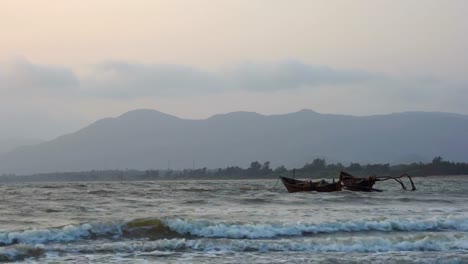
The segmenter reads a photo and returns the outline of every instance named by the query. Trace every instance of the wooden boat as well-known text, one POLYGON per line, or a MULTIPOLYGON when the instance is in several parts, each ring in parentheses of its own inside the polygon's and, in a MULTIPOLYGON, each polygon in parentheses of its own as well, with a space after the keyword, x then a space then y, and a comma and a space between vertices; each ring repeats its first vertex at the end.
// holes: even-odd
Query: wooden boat
POLYGON ((298 192, 306 192, 311 191, 324 192, 328 192, 341 191, 341 182, 339 181, 330 183, 323 180, 316 182, 304 180, 299 180, 292 178, 284 177, 280 176, 281 181, 285 186, 289 193, 298 192))
POLYGON ((376 181, 376 177, 377 176, 373 175, 366 177, 357 177, 343 171, 341 171, 340 174, 340 180, 344 188, 349 190, 356 191, 363 191, 367 192, 376 191, 382 191, 377 189, 372 188, 376 181))
POLYGON ((403 177, 407 177, 411 183, 412 191, 417 190, 412 179, 408 174, 403 174, 399 176, 381 176, 371 175, 367 177, 360 177, 354 176, 346 172, 341 171, 337 182, 334 181, 330 183, 323 180, 315 182, 308 180, 299 180, 294 178, 295 173, 295 169, 293 169, 293 178, 290 178, 281 176, 279 177, 289 193, 298 192, 306 192, 310 191, 325 192, 341 191, 343 187, 348 190, 355 191, 374 192, 372 191, 381 192, 382 190, 372 188, 377 181, 396 180, 402 187, 405 191, 407 189, 402 180, 403 177))
POLYGON ((405 191, 407 189, 403 182, 400 178, 407 177, 411 183, 412 191, 417 190, 412 179, 408 174, 403 174, 399 176, 379 176, 373 175, 366 177, 357 177, 341 170, 339 178, 344 188, 349 190, 356 191, 363 191, 370 192, 375 191, 379 192, 383 191, 372 187, 378 181, 384 181, 393 179, 399 183, 402 187, 405 191))

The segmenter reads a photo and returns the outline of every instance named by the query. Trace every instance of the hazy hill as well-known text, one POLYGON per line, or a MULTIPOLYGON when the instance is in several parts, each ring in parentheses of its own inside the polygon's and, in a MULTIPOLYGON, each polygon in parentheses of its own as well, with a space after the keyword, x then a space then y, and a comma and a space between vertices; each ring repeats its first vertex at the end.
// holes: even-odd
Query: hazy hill
POLYGON ((34 139, 14 138, 8 138, 10 139, 0 140, 0 155, 11 151, 19 147, 38 144, 45 141, 38 139, 34 139))
POLYGON ((135 110, 114 118, 102 119, 72 134, 62 136, 54 140, 34 146, 23 147, 0 157, 0 173, 27 173, 100 169, 123 169, 127 168, 142 169, 165 169, 169 167, 173 169, 200 167, 214 168, 234 165, 247 166, 252 160, 271 161, 272 165, 301 166, 317 157, 325 158, 333 162, 398 162, 427 161, 439 155, 448 160, 461 161, 468 161, 468 116, 443 113, 410 112, 362 117, 340 115, 320 114, 310 110, 303 110, 295 113, 268 116, 247 112, 237 112, 219 115, 203 120, 190 120, 182 119, 153 110, 135 110))

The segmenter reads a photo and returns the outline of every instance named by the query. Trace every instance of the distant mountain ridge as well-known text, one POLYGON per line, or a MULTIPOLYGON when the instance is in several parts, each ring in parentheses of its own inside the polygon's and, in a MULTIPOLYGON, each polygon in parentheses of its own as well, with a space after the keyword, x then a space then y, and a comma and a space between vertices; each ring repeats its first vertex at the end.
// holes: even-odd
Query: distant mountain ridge
POLYGON ((179 169, 197 167, 217 168, 236 165, 246 167, 252 161, 270 161, 273 166, 284 165, 288 167, 301 166, 317 157, 324 158, 332 162, 345 162, 377 163, 427 161, 436 156, 441 156, 448 160, 461 161, 468 161, 468 116, 448 113, 430 112, 406 112, 362 117, 346 115, 322 114, 306 109, 293 113, 278 115, 263 115, 251 112, 237 112, 216 115, 202 120, 183 119, 154 110, 142 109, 128 112, 118 117, 101 119, 78 131, 38 145, 24 147, 0 156, 0 173, 12 173, 23 174, 61 171, 77 171, 97 169, 179 169))
POLYGON ((43 142, 45 141, 40 139, 18 138, 8 138, 10 139, 0 140, 0 155, 7 153, 17 148, 24 147, 22 146, 35 145, 43 142))

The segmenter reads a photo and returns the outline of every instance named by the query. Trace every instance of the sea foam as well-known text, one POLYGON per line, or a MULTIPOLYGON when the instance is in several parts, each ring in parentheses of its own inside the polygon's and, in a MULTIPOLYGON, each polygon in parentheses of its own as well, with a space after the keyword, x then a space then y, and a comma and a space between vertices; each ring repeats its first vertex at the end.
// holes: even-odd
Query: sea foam
POLYGON ((22 243, 23 244, 32 244, 52 242, 68 242, 87 237, 107 235, 122 235, 121 224, 103 223, 94 224, 86 223, 85 224, 75 225, 70 225, 58 228, 34 229, 20 231, 6 232, 0 232, 0 244, 6 245, 22 243))
POLYGON ((397 231, 430 231, 445 230, 468 231, 468 219, 462 218, 452 218, 449 217, 441 219, 410 220, 404 219, 372 220, 349 221, 329 222, 314 224, 306 223, 250 224, 213 223, 205 221, 193 221, 178 219, 173 219, 165 220, 165 222, 170 229, 178 233, 204 237, 235 238, 247 238, 251 239, 262 238, 271 238, 281 236, 299 236, 309 234, 343 232, 378 231, 388 232, 397 231))
MULTIPOLYGON (((161 251, 185 251, 183 250, 206 252, 214 251, 239 252, 250 252, 254 251, 263 252, 273 251, 286 252, 376 252, 403 251, 436 251, 459 250, 468 250, 468 235, 446 234, 439 234, 429 233, 427 234, 411 234, 392 236, 383 236, 373 235, 365 237, 355 237, 341 238, 337 237, 305 238, 287 238, 271 240, 261 239, 250 240, 242 239, 212 239, 208 238, 188 239, 181 238, 173 239, 164 239, 153 241, 124 241, 108 242, 91 245, 83 244, 74 246, 72 252, 89 253, 103 253, 116 252, 127 253, 161 251)), ((64 252, 69 251, 68 245, 57 245, 48 248, 48 250, 64 252)))
POLYGON ((55 242, 70 242, 82 239, 91 239, 105 236, 117 239, 122 236, 144 238, 150 239, 159 238, 174 238, 174 234, 187 238, 194 237, 240 239, 249 239, 272 238, 290 236, 308 236, 321 233, 354 232, 372 231, 387 232, 440 231, 444 230, 451 231, 468 231, 468 219, 445 217, 446 218, 423 219, 397 219, 375 220, 341 221, 318 223, 235 223, 222 222, 219 223, 201 220, 173 219, 153 219, 125 221, 109 223, 88 223, 55 228, 35 229, 7 232, 0 232, 0 245, 23 244, 33 244, 55 242), (155 236, 155 231, 160 236, 155 236))

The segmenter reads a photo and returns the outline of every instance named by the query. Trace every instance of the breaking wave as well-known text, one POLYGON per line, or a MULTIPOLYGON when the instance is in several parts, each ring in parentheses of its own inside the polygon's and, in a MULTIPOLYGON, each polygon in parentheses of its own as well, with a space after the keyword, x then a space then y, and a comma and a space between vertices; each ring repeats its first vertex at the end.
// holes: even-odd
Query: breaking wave
POLYGON ((63 226, 65 227, 43 229, 33 229, 20 231, 6 232, 0 232, 0 245, 23 244, 34 244, 52 242, 69 242, 88 237, 92 238, 93 237, 108 235, 121 235, 122 231, 121 229, 122 225, 118 224, 103 223, 93 224, 88 223, 84 224, 63 226))
POLYGON ((442 218, 418 220, 394 219, 351 221, 343 221, 319 223, 238 223, 214 222, 199 220, 173 219, 162 219, 154 218, 108 223, 88 223, 55 228, 23 230, 24 231, 0 232, 0 245, 27 244, 40 244, 52 242, 70 242, 82 239, 92 239, 104 237, 114 239, 122 237, 129 238, 163 239, 180 238, 217 238, 240 239, 253 239, 307 236, 323 233, 352 232, 377 231, 382 232, 445 231, 468 231, 468 218, 442 218))
MULTIPOLYGON (((232 251, 236 252, 269 251, 294 251, 317 252, 376 252, 399 251, 435 251, 458 250, 468 250, 468 236, 426 234, 426 235, 399 236, 390 238, 376 237, 334 238, 309 239, 293 240, 288 239, 270 240, 238 240, 220 239, 216 240, 210 239, 166 239, 154 241, 104 243, 97 246, 92 246, 82 245, 73 249, 81 253, 110 252, 118 252, 129 253, 137 251, 140 252, 163 251, 167 250, 174 251, 192 250, 199 251, 232 251)), ((52 250, 64 251, 67 249, 62 246, 52 250)))
POLYGON ((431 233, 429 234, 410 234, 386 237, 384 236, 356 237, 340 238, 336 237, 322 238, 279 239, 273 240, 223 239, 212 239, 208 238, 188 239, 183 238, 165 239, 150 241, 136 241, 130 240, 98 243, 92 244, 85 243, 77 244, 28 245, 16 245, 0 248, 0 261, 20 260, 29 257, 37 257, 53 252, 60 254, 69 253, 93 254, 98 253, 123 253, 162 252, 166 255, 183 251, 212 252, 327 252, 356 252, 360 253, 375 252, 408 251, 429 251, 468 250, 468 236, 464 234, 455 234, 431 233))
POLYGON ((413 220, 374 220, 352 221, 331 222, 315 224, 300 223, 292 224, 245 224, 213 223, 205 221, 191 221, 178 219, 164 221, 170 229, 180 234, 187 234, 200 237, 225 238, 247 238, 251 239, 262 238, 271 238, 283 236, 300 236, 309 234, 347 232, 374 231, 390 232, 395 231, 432 231, 445 230, 468 231, 468 219, 462 218, 447 218, 443 219, 413 220))
POLYGON ((45 254, 46 251, 42 245, 30 246, 32 245, 14 245, 16 246, 12 246, 1 248, 0 249, 0 262, 22 260, 26 258, 35 257, 39 257, 45 254))

